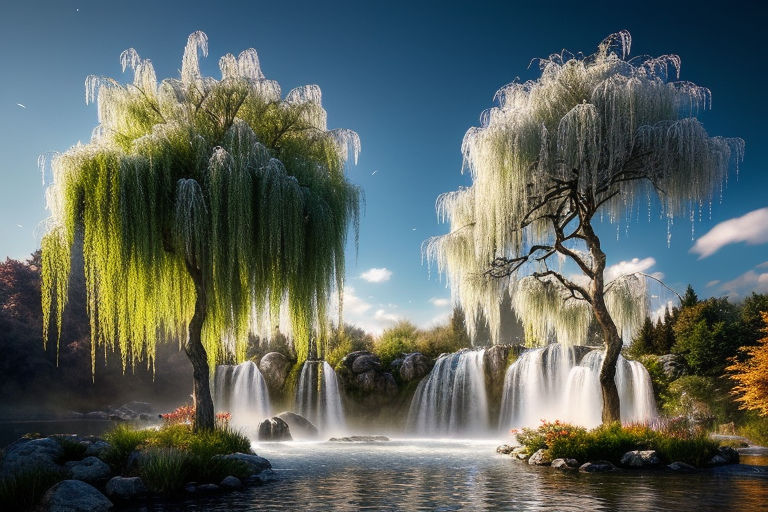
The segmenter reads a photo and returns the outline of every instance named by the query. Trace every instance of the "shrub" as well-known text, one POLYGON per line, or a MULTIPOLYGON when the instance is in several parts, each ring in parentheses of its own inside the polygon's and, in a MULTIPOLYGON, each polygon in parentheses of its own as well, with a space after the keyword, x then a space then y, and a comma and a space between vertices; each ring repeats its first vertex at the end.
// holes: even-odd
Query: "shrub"
POLYGON ((30 511, 34 509, 46 491, 53 485, 67 477, 63 472, 40 467, 35 467, 12 474, 0 479, 0 503, 5 511, 30 511))
POLYGON ((385 368, 389 367, 390 363, 402 353, 413 352, 417 350, 417 339, 419 335, 419 331, 415 325, 407 321, 401 321, 394 326, 385 330, 379 338, 374 343, 374 352, 378 355, 381 360, 382 364, 385 368))
POLYGON ((57 463, 62 464, 69 461, 75 461, 82 460, 85 454, 87 447, 79 442, 70 438, 60 436, 55 438, 62 448, 62 452, 57 459, 57 463))
POLYGON ((471 346, 469 338, 456 331, 451 324, 446 326, 437 326, 420 333, 416 341, 416 349, 429 357, 435 358, 444 353, 452 353, 467 347, 471 346))
POLYGON ((764 446, 768 446, 768 417, 761 416, 754 412, 751 411, 744 414, 744 419, 742 424, 739 428, 739 434, 745 437, 755 443, 764 446))
POLYGON ((663 412, 672 417, 681 416, 685 417, 690 421, 703 427, 710 428, 715 424, 729 422, 736 412, 736 408, 729 397, 727 384, 723 381, 710 377, 694 375, 688 375, 671 382, 663 399, 663 412))

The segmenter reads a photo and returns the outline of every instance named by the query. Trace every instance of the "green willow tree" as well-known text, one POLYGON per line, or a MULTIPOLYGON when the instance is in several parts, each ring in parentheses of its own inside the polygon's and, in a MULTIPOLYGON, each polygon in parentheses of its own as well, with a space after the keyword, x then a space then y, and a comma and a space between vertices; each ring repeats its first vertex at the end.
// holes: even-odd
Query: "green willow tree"
POLYGON ((657 198, 661 216, 670 222, 677 214, 693 217, 725 182, 730 160, 742 158, 743 140, 709 137, 695 116, 710 105, 710 90, 691 83, 670 80, 673 71, 679 75, 680 58, 674 55, 628 59, 631 36, 625 30, 605 38, 595 54, 586 57, 565 52, 539 60, 541 75, 537 80, 509 84, 495 94, 499 105, 483 113, 480 127, 469 128, 463 142, 464 168, 469 170, 473 185, 441 196, 437 203, 438 217, 450 223, 450 233, 426 241, 425 253, 447 277, 466 314, 470 331, 479 316, 487 318, 498 340, 501 299, 508 293, 517 315, 524 324, 528 343, 545 343, 554 338, 565 344, 583 343, 594 317, 600 326, 606 350, 600 374, 604 423, 620 419, 619 398, 615 381, 616 364, 622 345, 622 334, 636 330, 645 319, 647 307, 646 276, 635 273, 605 281, 606 257, 594 226, 601 218, 619 225, 644 205, 657 198))
POLYGON ((264 78, 255 49, 220 58, 221 80, 201 75, 198 60, 199 52, 207 56, 207 36, 201 32, 190 34, 184 53, 180 79, 157 80, 151 63, 129 48, 121 56, 122 67, 134 69, 134 83, 123 85, 110 78, 90 77, 86 80, 86 102, 97 100, 99 123, 89 144, 77 145, 52 160, 53 181, 46 191, 50 216, 42 243, 44 335, 47 341, 49 324, 60 330, 70 270, 70 256, 76 233, 81 233, 91 332, 92 361, 97 347, 120 349, 124 368, 145 359, 152 366, 157 339, 181 342, 194 367, 195 428, 213 428, 214 418, 209 382, 210 369, 227 354, 243 360, 249 330, 268 337, 278 329, 291 331, 300 361, 316 353, 315 340, 323 338, 329 302, 343 287, 345 242, 351 224, 357 234, 360 192, 345 176, 346 159, 351 150, 356 161, 360 141, 352 130, 327 130, 320 89, 313 85, 296 88, 282 98, 279 83, 264 78))

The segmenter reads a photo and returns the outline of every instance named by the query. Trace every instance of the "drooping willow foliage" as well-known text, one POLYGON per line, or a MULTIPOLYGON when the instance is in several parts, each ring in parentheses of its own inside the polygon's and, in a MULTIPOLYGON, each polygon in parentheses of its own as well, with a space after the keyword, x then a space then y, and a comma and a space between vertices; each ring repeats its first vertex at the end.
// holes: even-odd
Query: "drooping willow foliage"
MULTIPOLYGON (((591 279, 569 275, 574 263, 549 267, 550 256, 576 256, 590 268, 594 266, 578 224, 593 214, 612 223, 628 221, 636 207, 655 198, 662 216, 670 222, 676 215, 694 216, 725 185, 730 161, 742 159, 743 140, 709 136, 695 116, 712 105, 709 89, 679 80, 680 60, 677 55, 628 59, 631 42, 630 34, 624 30, 605 39, 594 54, 584 57, 564 52, 539 60, 541 76, 529 82, 508 84, 495 94, 498 105, 482 113, 481 126, 468 129, 463 142, 464 169, 471 173, 472 186, 441 195, 436 204, 439 219, 450 224, 450 233, 426 241, 423 251, 447 277, 454 296, 464 307, 471 331, 478 317, 488 318, 494 340, 498 339, 500 321, 499 306, 504 293, 510 293, 515 312, 525 326, 528 342, 544 343, 554 336, 562 343, 582 343, 592 318, 588 301, 565 286, 559 276, 588 287, 591 279), (571 203, 554 200, 554 189, 564 183, 573 183, 571 203), (564 238, 566 251, 557 247, 554 225, 558 223, 564 238), (494 275, 494 263, 521 263, 505 267, 513 271, 494 275)), ((637 275, 621 276, 605 286, 605 304, 620 332, 629 332, 645 319, 647 303, 644 278, 637 275)))
POLYGON ((182 63, 181 78, 157 81, 151 62, 130 49, 121 54, 122 67, 134 70, 134 82, 123 85, 110 78, 90 77, 86 80, 86 101, 97 101, 99 123, 89 144, 74 147, 52 159, 53 182, 46 191, 50 215, 43 241, 43 301, 45 340, 49 323, 60 329, 70 270, 70 253, 76 232, 81 231, 93 350, 119 347, 124 365, 144 359, 152 362, 157 339, 185 341, 197 297, 189 269, 198 269, 204 286, 207 309, 202 338, 212 367, 226 355, 243 359, 248 330, 267 337, 277 328, 292 333, 300 359, 306 358, 310 342, 324 327, 329 302, 343 287, 345 241, 351 224, 357 233, 360 192, 345 176, 346 160, 351 150, 356 161, 360 146, 358 136, 350 130, 328 130, 319 87, 312 85, 298 87, 282 98, 279 83, 264 78, 255 49, 220 58, 221 80, 201 75, 197 54, 207 55, 207 36, 200 31, 189 36, 182 63))

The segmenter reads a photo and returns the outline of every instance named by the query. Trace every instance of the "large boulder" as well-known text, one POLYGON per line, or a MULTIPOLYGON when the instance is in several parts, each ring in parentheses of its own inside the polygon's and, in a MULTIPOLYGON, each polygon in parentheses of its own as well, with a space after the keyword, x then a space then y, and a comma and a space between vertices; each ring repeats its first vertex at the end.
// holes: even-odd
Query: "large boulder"
POLYGON ((341 366, 346 367, 349 371, 353 371, 353 366, 356 359, 363 356, 375 355, 368 351, 356 351, 348 354, 341 360, 341 366))
POLYGON ((662 461, 655 450, 633 450, 625 453, 620 460, 621 465, 626 467, 639 469, 642 468, 650 468, 659 466, 662 461))
POLYGON ((71 461, 66 463, 65 466, 69 471, 72 478, 78 480, 90 483, 94 483, 105 480, 111 475, 110 467, 100 459, 94 456, 90 456, 80 461, 71 461))
POLYGON ((314 424, 304 417, 294 412, 285 411, 275 416, 288 424, 291 434, 297 438, 317 438, 319 434, 319 430, 314 424))
POLYGON ((292 438, 288 424, 282 419, 278 417, 272 417, 261 422, 258 427, 258 439, 261 441, 290 441, 292 438))
POLYGON ((278 352, 271 352, 264 355, 259 362, 258 366, 269 388, 274 391, 281 390, 289 373, 291 365, 290 359, 283 354, 278 352))
POLYGON ((353 373, 358 374, 381 369, 381 362, 378 356, 371 354, 364 354, 355 358, 351 368, 353 373))
POLYGON ((564 470, 577 470, 579 467, 579 462, 575 459, 570 458, 566 459, 562 458, 557 458, 551 462, 551 467, 564 470))
POLYGON ((271 469, 271 463, 266 459, 257 455, 241 453, 239 452, 231 454, 215 456, 215 458, 221 458, 227 460, 237 460, 245 463, 252 475, 259 474, 266 470, 271 469))
POLYGON ((684 357, 679 354, 667 354, 658 357, 658 361, 666 377, 670 382, 688 374, 687 364, 684 357))
POLYGON ((357 375, 356 382, 359 390, 368 393, 374 393, 383 396, 389 396, 394 395, 397 391, 397 385, 391 373, 382 373, 372 369, 368 371, 357 375))
POLYGON ((143 482, 140 477, 129 477, 117 476, 112 478, 107 482, 105 490, 107 496, 120 499, 127 500, 133 499, 148 493, 148 489, 143 482))
POLYGON ((548 466, 552 464, 552 459, 547 449, 539 449, 530 456, 528 460, 528 464, 532 465, 543 466, 548 466))
POLYGON ((582 464, 579 468, 579 471, 584 472, 590 473, 597 472, 607 472, 616 470, 616 468, 611 462, 603 460, 599 460, 597 461, 593 461, 582 464))
POLYGON ((433 363, 428 357, 423 354, 418 352, 414 352, 406 355, 402 360, 402 364, 399 367, 398 371, 401 379, 405 382, 409 382, 415 380, 419 380, 426 376, 432 369, 433 363))
POLYGON ((503 381, 507 366, 508 357, 512 347, 508 345, 493 345, 485 350, 483 357, 483 362, 487 377, 492 385, 503 381))
POLYGON ((49 512, 104 512, 110 510, 113 506, 112 502, 91 485, 79 480, 64 480, 54 485, 46 492, 41 501, 38 510, 49 512))
POLYGON ((30 469, 37 468, 49 471, 59 471, 63 469, 57 462, 63 451, 61 443, 51 436, 46 438, 30 439, 22 438, 8 446, 5 450, 5 454, 0 463, 0 477, 30 469))

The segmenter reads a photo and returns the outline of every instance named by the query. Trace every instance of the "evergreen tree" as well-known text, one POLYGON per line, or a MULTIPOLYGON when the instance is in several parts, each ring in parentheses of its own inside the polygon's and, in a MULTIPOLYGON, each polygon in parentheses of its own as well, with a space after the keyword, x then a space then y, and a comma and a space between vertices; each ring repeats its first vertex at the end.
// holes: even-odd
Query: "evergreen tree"
POLYGON ((698 298, 691 285, 689 284, 681 300, 681 307, 690 307, 695 306, 698 302, 698 298))

